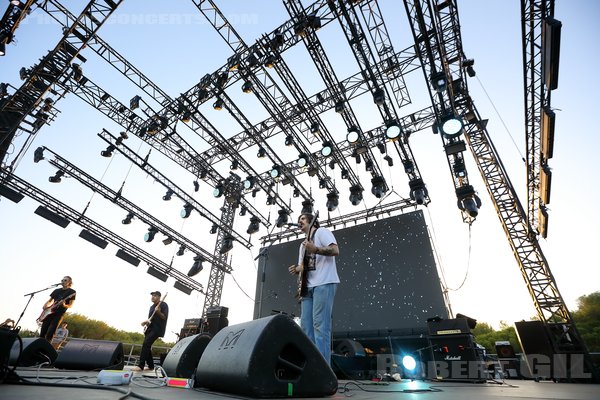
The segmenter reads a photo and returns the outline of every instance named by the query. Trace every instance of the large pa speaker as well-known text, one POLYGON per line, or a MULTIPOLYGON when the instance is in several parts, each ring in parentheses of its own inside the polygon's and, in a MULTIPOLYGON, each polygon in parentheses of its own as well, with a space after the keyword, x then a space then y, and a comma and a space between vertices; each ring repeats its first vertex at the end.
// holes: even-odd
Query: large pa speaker
MULTIPOLYGON (((20 358, 18 361, 18 366, 32 366, 41 364, 45 362, 51 364, 53 364, 57 358, 57 352, 46 339, 37 337, 39 338, 22 338, 23 346, 23 350, 20 358)), ((15 365, 19 356, 20 344, 18 340, 15 340, 11 349, 9 363, 11 365, 15 365)))
POLYGON ((162 366, 169 377, 192 378, 195 370, 203 353, 211 339, 211 336, 206 334, 198 334, 179 340, 167 355, 162 366))
POLYGON ((104 368, 115 369, 123 369, 124 363, 124 359, 123 346, 121 342, 106 341, 100 340, 70 339, 62 349, 56 360, 55 367, 65 369, 87 370, 106 369, 104 368))
POLYGON ((434 364, 430 364, 430 368, 427 372, 430 378, 435 378, 443 380, 451 380, 475 382, 481 382, 486 380, 485 372, 485 365, 483 359, 483 353, 476 347, 471 334, 452 334, 448 335, 434 335, 430 336, 430 344, 433 354, 434 364))
POLYGON ((292 319, 282 314, 278 314, 256 320, 223 328, 211 341, 206 348, 198 365, 195 376, 196 386, 246 396, 262 398, 293 397, 315 397, 335 394, 337 387, 336 376, 316 347, 292 319))

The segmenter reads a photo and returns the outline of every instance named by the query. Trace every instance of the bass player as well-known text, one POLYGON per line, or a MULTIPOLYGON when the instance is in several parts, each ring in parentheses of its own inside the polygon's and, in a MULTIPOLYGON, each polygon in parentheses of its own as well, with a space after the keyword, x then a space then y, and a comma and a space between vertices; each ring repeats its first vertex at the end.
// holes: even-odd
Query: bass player
POLYGON ((301 214, 298 220, 298 226, 306 235, 306 239, 301 243, 300 247, 298 264, 291 265, 288 270, 292 274, 306 275, 306 290, 301 290, 301 328, 316 346, 327 362, 331 364, 331 344, 332 314, 334 299, 337 287, 340 281, 337 272, 335 257, 339 255, 339 250, 336 239, 331 231, 319 226, 315 216, 311 214, 301 214))
POLYGON ((72 278, 69 276, 64 276, 61 281, 61 288, 57 288, 51 293, 48 301, 44 304, 42 313, 38 319, 41 324, 40 333, 40 337, 45 338, 48 342, 52 342, 53 337, 67 310, 73 306, 75 299, 76 291, 71 288, 72 284, 72 278))
POLYGON ((144 334, 145 336, 142 346, 138 367, 142 372, 146 364, 148 365, 148 369, 153 370, 154 368, 154 362, 152 352, 152 345, 159 337, 163 337, 166 331, 167 322, 169 310, 168 304, 161 300, 161 292, 155 291, 151 293, 151 300, 153 304, 150 306, 148 314, 148 319, 141 323, 145 330, 144 334))

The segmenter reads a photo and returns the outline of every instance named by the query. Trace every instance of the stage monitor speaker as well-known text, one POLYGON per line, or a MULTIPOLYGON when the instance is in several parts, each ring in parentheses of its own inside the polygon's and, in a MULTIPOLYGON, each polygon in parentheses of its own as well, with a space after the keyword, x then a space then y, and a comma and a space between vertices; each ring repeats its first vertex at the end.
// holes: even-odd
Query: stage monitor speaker
POLYGON ((188 378, 192 378, 202 355, 211 339, 211 335, 203 334, 201 335, 197 334, 195 335, 186 337, 178 341, 175 345, 169 352, 166 357, 162 366, 169 377, 188 378))
POLYGON ((455 335, 440 335, 430 336, 430 343, 436 367, 434 371, 430 368, 427 373, 430 377, 445 380, 451 380, 477 382, 485 381, 486 377, 482 351, 478 349, 473 341, 473 336, 470 334, 459 334, 455 335))
POLYGON ((70 339, 60 352, 56 360, 55 367, 65 369, 87 370, 106 369, 115 369, 119 370, 123 369, 124 363, 124 359, 123 346, 121 342, 97 340, 75 339, 70 339))
POLYGON ((287 316, 279 314, 227 327, 214 336, 202 355, 195 374, 196 386, 207 388, 212 390, 259 398, 296 397, 317 397, 335 394, 338 384, 334 373, 316 347, 293 320, 287 316))
MULTIPOLYGON (((47 340, 42 338, 37 337, 37 338, 22 338, 23 348, 20 359, 18 361, 18 366, 25 366, 27 367, 41 364, 45 362, 51 364, 53 364, 57 358, 57 352, 47 340)), ((19 341, 15 339, 11 350, 9 364, 12 365, 16 365, 19 356, 20 346, 19 341)))

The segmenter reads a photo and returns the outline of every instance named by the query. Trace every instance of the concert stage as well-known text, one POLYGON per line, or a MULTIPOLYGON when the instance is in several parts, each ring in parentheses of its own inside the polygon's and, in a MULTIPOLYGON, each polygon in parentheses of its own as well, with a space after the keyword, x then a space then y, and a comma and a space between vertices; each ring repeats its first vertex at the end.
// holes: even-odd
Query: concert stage
MULTIPOLYGON (((484 383, 447 382, 425 381, 379 382, 340 380, 337 393, 328 398, 339 399, 350 397, 356 400, 371 399, 380 400, 406 398, 413 398, 418 392, 420 400, 509 399, 550 399, 580 400, 597 399, 600 392, 600 385, 594 384, 557 383, 549 381, 536 382, 532 380, 490 380, 484 383)), ((134 373, 133 381, 127 386, 107 386, 100 388, 96 385, 97 372, 69 371, 47 368, 28 368, 20 367, 16 371, 19 376, 27 380, 26 383, 5 383, 0 385, 0 399, 38 400, 45 399, 77 400, 114 399, 123 398, 124 394, 130 391, 128 398, 155 399, 219 399, 244 397, 198 389, 184 389, 160 386, 161 382, 155 377, 152 371, 134 373)))

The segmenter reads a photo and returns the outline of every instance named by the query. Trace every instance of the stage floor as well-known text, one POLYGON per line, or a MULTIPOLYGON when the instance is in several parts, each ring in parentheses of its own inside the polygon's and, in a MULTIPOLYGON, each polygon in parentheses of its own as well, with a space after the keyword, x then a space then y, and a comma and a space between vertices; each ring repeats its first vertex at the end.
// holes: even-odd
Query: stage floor
MULTIPOLYGON (((401 398, 412 399, 419 395, 420 400, 455 400, 476 399, 480 400, 511 399, 595 400, 600 398, 600 384, 556 383, 549 381, 518 380, 490 381, 483 383, 424 381, 380 382, 340 380, 337 393, 329 398, 340 399, 351 397, 356 400, 374 399, 379 400, 397 399, 401 398)), ((45 399, 78 400, 120 399, 130 391, 128 398, 167 400, 243 398, 243 396, 231 395, 199 389, 186 389, 161 386, 160 382, 153 371, 135 372, 132 382, 126 386, 105 386, 99 389, 96 383, 97 372, 58 370, 54 369, 18 368, 15 372, 30 383, 8 383, 0 384, 0 399, 38 400, 45 399)))

